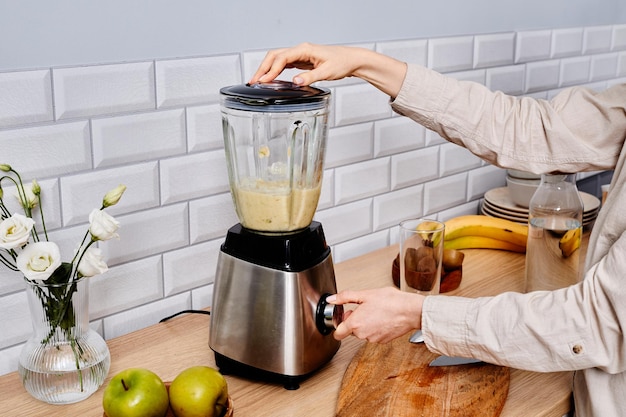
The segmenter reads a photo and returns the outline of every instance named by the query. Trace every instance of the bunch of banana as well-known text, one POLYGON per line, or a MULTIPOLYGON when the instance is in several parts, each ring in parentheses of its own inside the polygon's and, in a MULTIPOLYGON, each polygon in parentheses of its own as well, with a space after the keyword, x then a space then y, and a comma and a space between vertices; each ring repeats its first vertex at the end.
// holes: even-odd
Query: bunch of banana
POLYGON ((581 227, 575 229, 569 230, 560 238, 559 243, 559 247, 561 251, 564 258, 568 257, 580 247, 581 243, 581 227))
POLYGON ((476 248, 497 249, 525 253, 528 234, 528 226, 504 219, 482 215, 464 215, 445 221, 445 228, 444 249, 467 249, 476 248))

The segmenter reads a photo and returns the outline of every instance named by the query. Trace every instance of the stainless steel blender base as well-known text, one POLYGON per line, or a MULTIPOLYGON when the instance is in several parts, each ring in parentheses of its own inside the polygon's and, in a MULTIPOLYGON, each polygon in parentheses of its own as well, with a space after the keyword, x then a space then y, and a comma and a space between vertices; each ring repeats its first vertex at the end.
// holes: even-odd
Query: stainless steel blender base
MULTIPOLYGON (((297 387, 297 380, 305 377, 325 364, 334 356, 340 344, 324 326, 323 307, 320 303, 327 295, 336 293, 334 271, 330 254, 315 266, 300 272, 281 271, 248 262, 221 251, 219 257, 214 288, 209 345, 223 366, 251 372, 256 370, 269 375, 284 377, 289 385, 297 387)), ((229 373, 229 369, 224 369, 224 373, 229 373)))

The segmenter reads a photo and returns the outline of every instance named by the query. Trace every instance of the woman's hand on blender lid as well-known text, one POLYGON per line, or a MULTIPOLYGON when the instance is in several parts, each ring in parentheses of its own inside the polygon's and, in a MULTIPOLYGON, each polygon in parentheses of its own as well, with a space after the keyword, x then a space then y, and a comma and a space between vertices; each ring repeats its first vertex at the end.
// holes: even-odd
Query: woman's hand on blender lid
POLYGON ((359 48, 336 46, 327 46, 304 43, 294 47, 272 50, 267 53, 256 72, 249 81, 250 85, 257 82, 269 82, 273 80, 286 68, 294 68, 308 70, 295 76, 292 81, 298 85, 309 85, 314 82, 324 80, 337 80, 352 75, 358 61, 355 57, 359 52, 359 48))
POLYGON ((269 82, 273 80, 286 68, 297 68, 305 71, 294 76, 292 82, 297 85, 304 86, 323 80, 331 81, 353 76, 363 79, 394 99, 399 91, 406 75, 407 65, 403 62, 368 49, 359 47, 318 45, 309 43, 304 43, 294 47, 269 51, 256 72, 250 80, 250 85, 259 82, 269 82))

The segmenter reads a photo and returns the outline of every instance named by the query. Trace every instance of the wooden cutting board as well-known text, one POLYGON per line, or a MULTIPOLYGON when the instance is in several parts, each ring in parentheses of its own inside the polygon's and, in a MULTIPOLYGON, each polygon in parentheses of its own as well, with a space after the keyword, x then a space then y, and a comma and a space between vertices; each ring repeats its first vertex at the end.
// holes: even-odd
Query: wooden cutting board
POLYGON ((484 363, 441 367, 429 367, 429 363, 438 356, 427 349, 423 343, 418 344, 408 343, 408 335, 386 344, 365 343, 353 358, 344 375, 337 404, 337 416, 342 417, 386 416, 393 417, 415 416, 434 417, 468 417, 475 416, 486 417, 499 416, 508 394, 510 379, 510 372, 509 368, 484 363))

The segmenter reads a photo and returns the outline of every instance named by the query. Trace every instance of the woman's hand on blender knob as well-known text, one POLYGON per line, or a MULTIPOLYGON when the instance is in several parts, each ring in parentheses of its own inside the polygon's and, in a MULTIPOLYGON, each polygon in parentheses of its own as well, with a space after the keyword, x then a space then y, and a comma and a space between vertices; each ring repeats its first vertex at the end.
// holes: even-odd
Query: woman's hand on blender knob
POLYGON ((346 290, 327 298, 328 303, 337 305, 352 304, 358 304, 354 310, 344 310, 343 320, 337 327, 334 333, 334 337, 339 340, 343 339, 350 335, 376 343, 385 343, 421 328, 421 313, 424 296, 413 293, 403 292, 393 287, 386 287, 376 289, 357 291, 346 290))

